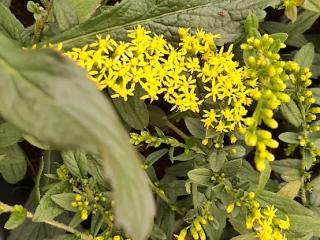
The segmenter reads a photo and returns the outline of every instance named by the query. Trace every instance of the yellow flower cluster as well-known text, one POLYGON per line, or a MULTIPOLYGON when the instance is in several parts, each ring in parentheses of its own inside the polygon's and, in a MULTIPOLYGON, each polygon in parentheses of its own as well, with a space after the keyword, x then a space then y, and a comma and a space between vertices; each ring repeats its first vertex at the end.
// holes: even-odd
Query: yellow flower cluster
POLYGON ((160 95, 164 100, 172 105, 172 110, 200 112, 200 107, 205 104, 206 109, 202 112, 205 128, 213 127, 217 132, 229 132, 237 130, 243 126, 244 117, 247 113, 246 106, 250 105, 252 101, 250 96, 256 87, 256 79, 244 81, 245 70, 238 67, 238 63, 233 60, 232 46, 225 52, 223 46, 218 52, 214 40, 220 36, 199 30, 193 35, 189 33, 189 29, 179 28, 180 42, 179 47, 175 48, 165 40, 162 35, 155 35, 151 36, 149 31, 138 25, 134 30, 128 30, 129 42, 118 42, 109 37, 97 36, 97 41, 79 48, 74 48, 66 54, 86 69, 90 78, 98 84, 99 89, 109 88, 113 91, 112 98, 120 97, 126 100, 133 95, 137 86, 145 91, 141 99, 158 100, 160 95))
POLYGON ((249 146, 256 146, 255 163, 258 170, 262 172, 265 168, 266 160, 273 161, 275 157, 266 148, 278 148, 278 142, 272 139, 272 136, 270 132, 265 130, 259 130, 257 127, 263 123, 274 130, 279 125, 273 117, 273 113, 282 103, 286 103, 290 101, 290 96, 284 92, 287 86, 285 82, 290 78, 291 72, 298 70, 299 66, 297 63, 281 61, 278 51, 286 46, 278 39, 274 39, 266 34, 259 38, 250 37, 247 41, 247 43, 242 44, 241 48, 251 56, 247 57, 247 76, 252 79, 257 79, 259 83, 259 92, 256 92, 253 97, 258 102, 252 117, 248 118, 246 122, 248 126, 245 137, 246 144, 249 146))
POLYGON ((177 240, 185 240, 189 230, 192 239, 196 240, 200 239, 201 240, 206 240, 206 236, 205 232, 202 226, 207 224, 207 220, 203 217, 199 216, 195 218, 191 225, 187 228, 182 229, 177 237, 177 240))
POLYGON ((277 216, 277 209, 272 206, 267 206, 263 208, 260 205, 255 199, 254 193, 248 194, 248 200, 246 204, 248 208, 248 213, 246 217, 246 228, 251 230, 251 229, 255 231, 257 236, 260 240, 285 240, 287 239, 282 231, 289 229, 290 225, 289 219, 288 217, 284 220, 277 216))

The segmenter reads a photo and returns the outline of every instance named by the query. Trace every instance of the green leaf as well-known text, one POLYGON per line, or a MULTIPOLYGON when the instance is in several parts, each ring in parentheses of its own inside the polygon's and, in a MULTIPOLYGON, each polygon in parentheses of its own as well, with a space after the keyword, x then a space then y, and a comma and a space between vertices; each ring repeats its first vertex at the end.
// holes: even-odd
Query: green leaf
POLYGON ((149 167, 152 166, 152 165, 166 154, 168 153, 168 149, 161 149, 157 151, 155 151, 153 152, 146 157, 144 164, 149 167))
POLYGON ((86 153, 85 152, 80 150, 76 151, 72 151, 68 150, 70 151, 62 151, 61 154, 62 157, 65 165, 67 167, 71 174, 75 176, 75 177, 82 178, 87 176, 87 172, 88 170, 86 153))
POLYGON ((26 156, 22 150, 19 146, 15 144, 15 145, 8 147, 4 148, 0 148, 0 172, 5 180, 10 183, 14 184, 23 179, 26 173, 27 167, 26 156))
POLYGON ((292 144, 298 144, 299 142, 299 136, 301 136, 297 133, 293 132, 284 132, 286 133, 282 133, 278 136, 281 141, 292 144))
POLYGON ((309 43, 305 45, 295 54, 294 61, 295 61, 302 67, 311 67, 312 63, 313 63, 315 51, 314 46, 312 43, 309 43))
POLYGON ((11 0, 0 0, 0 4, 1 3, 5 6, 9 8, 11 3, 11 0))
POLYGON ((152 238, 160 240, 166 240, 167 238, 166 234, 165 233, 159 226, 155 225, 154 224, 151 234, 151 238, 152 238))
POLYGON ((300 127, 303 122, 303 118, 301 113, 296 103, 291 99, 292 100, 288 103, 285 103, 280 106, 280 111, 282 115, 289 123, 298 128, 299 127, 300 127))
POLYGON ((166 124, 168 120, 165 112, 160 108, 156 106, 152 105, 148 105, 147 107, 149 112, 149 123, 151 126, 162 127, 166 126, 166 124))
POLYGON ((320 15, 319 13, 317 13, 309 11, 305 11, 299 15, 296 21, 292 24, 286 24, 278 22, 272 22, 268 21, 261 23, 262 28, 268 32, 271 33, 284 32, 288 34, 289 36, 288 42, 290 41, 289 40, 303 33, 310 28, 320 15))
POLYGON ((302 214, 296 214, 292 213, 294 214, 289 215, 290 223, 290 232, 302 234, 306 234, 313 233, 313 236, 319 237, 320 235, 320 222, 319 218, 317 218, 309 216, 305 216, 302 214))
POLYGON ((266 166, 264 170, 261 173, 259 178, 259 182, 257 188, 257 192, 263 191, 270 178, 271 172, 271 168, 269 162, 266 162, 266 166))
POLYGON ((236 160, 227 161, 225 164, 224 168, 225 168, 224 172, 226 177, 231 177, 236 175, 240 169, 242 165, 242 161, 244 161, 241 159, 234 159, 236 160))
POLYGON ((9 230, 15 229, 16 228, 22 224, 25 220, 27 216, 27 210, 25 209, 20 205, 15 205, 13 208, 13 209, 12 213, 11 213, 9 218, 4 227, 9 230))
POLYGON ((1 33, 10 38, 14 40, 20 41, 21 38, 20 37, 21 34, 24 29, 23 25, 19 22, 16 18, 4 4, 0 2, 0 17, 1 15, 0 22, 0 35, 1 33))
POLYGON ((295 6, 291 6, 293 7, 287 7, 285 10, 285 16, 286 16, 293 22, 295 22, 297 18, 297 7, 295 6))
POLYGON ((289 182, 282 187, 279 191, 278 193, 284 196, 286 196, 290 198, 290 199, 294 199, 298 194, 301 186, 301 180, 297 180, 289 182))
POLYGON ((303 5, 302 6, 303 8, 307 10, 316 12, 320 13, 320 2, 317 0, 305 0, 303 5))
POLYGON ((136 89, 138 90, 133 97, 129 97, 127 101, 125 101, 121 98, 117 98, 113 99, 113 102, 119 114, 124 121, 131 127, 138 130, 142 130, 146 128, 148 126, 149 120, 149 113, 146 105, 144 101, 140 100, 141 92, 141 90, 136 89))
POLYGON ((280 174, 282 179, 288 182, 297 180, 301 179, 301 160, 297 159, 281 159, 283 160, 279 160, 271 162, 271 169, 275 172, 279 174, 280 174))
POLYGON ((12 123, 24 132, 31 134, 42 142, 46 143, 57 149, 80 149, 102 155, 101 164, 104 168, 103 175, 110 180, 113 188, 113 198, 116 203, 115 212, 116 221, 123 227, 132 238, 143 239, 151 229, 154 213, 154 205, 152 195, 147 182, 146 174, 141 170, 138 157, 129 143, 129 138, 111 105, 97 89, 94 83, 87 80, 85 71, 72 61, 49 49, 29 50, 22 50, 4 37, 0 35, 0 100, 1 104, 0 113, 5 119, 12 123))
POLYGON ((91 17, 100 5, 102 1, 103 0, 69 0, 73 8, 76 13, 78 20, 79 23, 81 23, 85 21, 91 17))
POLYGON ((126 0, 112 7, 107 9, 97 16, 67 31, 49 39, 48 42, 63 42, 66 47, 70 47, 83 44, 94 39, 97 34, 111 34, 119 40, 126 40, 126 29, 130 29, 139 24, 145 26, 159 34, 164 34, 169 41, 178 41, 177 27, 189 27, 193 29, 202 28, 206 31, 216 33, 220 33, 222 37, 218 43, 221 44, 233 41, 239 38, 243 32, 242 23, 247 15, 251 12, 257 15, 260 20, 265 16, 264 8, 271 5, 275 6, 279 2, 275 0, 268 1, 266 0, 259 0, 255 1, 249 0, 235 0, 231 3, 226 1, 206 0, 193 0, 186 3, 185 1, 171 0, 165 1, 151 0, 147 2, 143 0, 126 0), (218 13, 222 11, 223 15, 218 13))
POLYGON ((72 5, 70 0, 54 0, 53 3, 53 10, 56 21, 58 24, 60 30, 65 30, 78 23, 78 18, 76 14, 75 10, 72 5))
POLYGON ((59 215, 64 211, 62 207, 61 207, 50 198, 54 195, 62 193, 69 192, 73 189, 72 188, 69 182, 65 181, 57 183, 48 190, 43 197, 42 197, 33 217, 33 221, 38 222, 49 220, 53 219, 59 215))
POLYGON ((203 124, 200 119, 196 118, 186 117, 184 120, 187 127, 189 131, 194 137, 202 139, 205 138, 206 134, 206 131, 203 124))
POLYGON ((248 34, 251 28, 258 29, 259 27, 259 20, 257 16, 251 13, 247 16, 247 17, 245 21, 244 26, 246 33, 248 34))
POLYGON ((195 183, 202 184, 208 184, 211 180, 212 175, 212 171, 208 169, 204 168, 196 168, 198 169, 194 169, 188 172, 188 174, 187 174, 190 180, 195 183))
POLYGON ((283 196, 282 195, 267 191, 265 191, 257 193, 257 199, 264 205, 274 205, 277 209, 285 214, 297 214, 301 215, 312 216, 314 215, 312 211, 295 201, 290 199, 290 198, 283 196))
POLYGON ((21 137, 21 133, 16 127, 11 124, 7 122, 0 124, 0 148, 11 146, 19 141, 21 137))
POLYGON ((54 203, 58 205, 62 208, 68 211, 75 212, 76 212, 79 210, 71 205, 71 203, 76 200, 75 199, 76 194, 74 193, 59 193, 61 194, 57 194, 51 195, 51 199, 54 203))
POLYGON ((208 161, 210 165, 211 170, 214 172, 220 172, 220 171, 224 166, 227 159, 227 154, 226 152, 222 150, 217 150, 219 151, 212 150, 208 155, 208 161))
POLYGON ((257 238, 256 239, 256 234, 254 233, 249 233, 241 235, 231 238, 231 240, 256 240, 257 238))

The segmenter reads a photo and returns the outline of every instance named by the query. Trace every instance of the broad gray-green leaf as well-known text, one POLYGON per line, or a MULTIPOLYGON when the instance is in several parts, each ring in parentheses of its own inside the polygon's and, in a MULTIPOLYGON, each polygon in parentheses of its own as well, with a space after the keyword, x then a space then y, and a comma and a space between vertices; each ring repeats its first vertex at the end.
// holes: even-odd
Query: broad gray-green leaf
POLYGON ((205 138, 206 134, 206 131, 203 124, 200 119, 196 118, 187 117, 183 120, 185 120, 185 123, 190 133, 195 137, 200 138, 200 139, 205 138))
POLYGON ((229 0, 225 1, 219 0, 193 0, 189 1, 177 0, 169 0, 165 1, 153 0, 146 1, 142 0, 124 0, 119 4, 107 9, 97 16, 67 31, 49 39, 48 42, 63 42, 66 48, 82 44, 94 40, 97 34, 110 34, 114 36, 119 40, 126 40, 126 30, 131 29, 138 24, 143 25, 158 33, 164 34, 169 41, 177 41, 178 36, 177 31, 178 27, 189 27, 193 29, 202 28, 206 31, 221 34, 222 38, 219 42, 221 44, 233 41, 239 38, 243 32, 242 22, 250 12, 256 14, 260 20, 265 16, 264 8, 268 6, 278 4, 279 0, 229 0), (222 12, 225 14, 218 14, 222 12))
POLYGON ((305 45, 295 54, 294 61, 295 61, 302 67, 309 67, 312 65, 314 58, 315 51, 314 46, 312 43, 309 43, 305 45))
POLYGON ((54 203, 58 205, 62 208, 68 211, 77 212, 78 210, 77 208, 72 206, 71 203, 76 200, 75 199, 76 194, 74 193, 61 193, 57 194, 51 195, 51 199, 54 203))
POLYGON ((303 8, 308 10, 311 11, 317 12, 320 13, 320 1, 318 0, 305 0, 303 5, 302 6, 303 8))
POLYGON ((87 176, 88 166, 86 154, 85 152, 80 150, 74 151, 68 150, 70 151, 65 151, 61 152, 61 155, 63 159, 64 163, 70 172, 72 174, 76 177, 80 178, 85 177, 87 176))
POLYGON ((69 0, 71 3, 75 11, 78 18, 78 22, 81 23, 90 18, 92 15, 100 5, 102 1, 103 0, 69 0))
POLYGON ((134 96, 130 97, 125 101, 121 98, 117 98, 112 100, 119 114, 124 121, 131 127, 138 130, 142 130, 148 126, 149 120, 149 113, 146 105, 143 100, 140 100, 139 96, 140 96, 139 92, 141 92, 140 90, 136 92, 134 96))
POLYGON ((78 18, 74 8, 72 4, 71 5, 71 0, 54 0, 53 3, 53 12, 57 23, 61 31, 65 30, 78 23, 78 18))
POLYGON ((282 115, 289 123, 298 128, 299 127, 300 127, 303 122, 302 114, 301 113, 296 103, 291 99, 292 100, 288 103, 285 103, 280 106, 280 110, 282 115))
POLYGON ((292 199, 293 199, 298 195, 301 185, 301 180, 297 180, 289 182, 282 187, 279 191, 278 193, 284 196, 286 196, 292 199))
POLYGON ((27 167, 26 157, 24 153, 20 147, 16 144, 15 145, 8 147, 4 148, 0 148, 0 172, 5 180, 10 183, 13 184, 17 183, 18 181, 22 180, 26 173, 27 167))
POLYGON ((6 36, 11 38, 11 39, 19 41, 20 40, 20 36, 24 28, 23 26, 10 11, 1 1, 0 3, 0 35, 1 33, 4 34, 6 36))
POLYGON ((204 168, 197 168, 199 169, 194 169, 188 172, 188 176, 191 181, 200 184, 205 184, 205 185, 209 183, 211 179, 212 173, 212 171, 208 169, 204 168))
POLYGON ((299 136, 301 136, 297 133, 293 132, 285 132, 283 133, 282 133, 278 136, 281 141, 292 144, 298 144, 299 142, 299 136))
POLYGON ((293 181, 301 179, 301 174, 302 176, 301 169, 301 160, 297 159, 281 159, 283 160, 279 160, 271 162, 271 169, 275 172, 279 174, 280 174, 282 179, 288 182, 291 181, 293 181))
POLYGON ((261 173, 259 178, 259 182, 257 188, 257 192, 259 192, 263 190, 268 182, 271 174, 271 168, 269 163, 266 163, 266 167, 265 168, 261 173))
POLYGON ((49 49, 29 50, 22 50, 0 34, 0 100, 1 104, 0 113, 4 118, 25 132, 57 149, 83 149, 89 152, 100 154, 102 158, 101 163, 104 168, 104 175, 111 181, 114 192, 113 196, 116 203, 115 212, 116 220, 127 232, 132 238, 143 239, 151 229, 154 213, 154 205, 151 192, 149 188, 145 173, 141 170, 138 157, 129 143, 129 139, 114 110, 103 94, 99 92, 94 84, 87 80, 85 71, 72 61, 49 49))
POLYGON ((5 122, 0 124, 0 148, 7 147, 12 145, 16 143, 20 140, 21 136, 21 132, 16 127, 11 124, 7 122, 5 122))
POLYGON ((33 221, 39 222, 53 219, 59 215, 64 211, 62 207, 61 207, 50 198, 54 195, 67 192, 70 192, 72 189, 71 185, 66 181, 62 182, 60 182, 56 184, 47 191, 43 197, 42 197, 33 217, 33 221))

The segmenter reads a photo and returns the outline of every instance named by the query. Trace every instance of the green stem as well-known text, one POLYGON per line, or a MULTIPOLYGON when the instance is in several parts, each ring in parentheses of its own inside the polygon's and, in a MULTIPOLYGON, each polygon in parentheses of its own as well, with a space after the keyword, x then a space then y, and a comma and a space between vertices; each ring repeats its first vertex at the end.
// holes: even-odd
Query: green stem
POLYGON ((162 189, 159 189, 148 177, 149 184, 152 190, 170 207, 170 209, 176 212, 180 215, 183 216, 184 214, 182 210, 180 209, 173 203, 171 201, 165 194, 162 189))
POLYGON ((46 9, 46 15, 35 23, 34 28, 34 34, 32 42, 33 44, 37 44, 40 40, 41 35, 46 24, 48 20, 50 14, 53 7, 53 2, 54 0, 49 1, 51 2, 45 1, 47 2, 46 9))
POLYGON ((187 140, 189 137, 183 132, 173 124, 169 121, 166 121, 166 126, 168 127, 181 137, 183 140, 187 140))
MULTIPOLYGON (((62 223, 52 220, 44 220, 46 221, 42 221, 42 222, 52 226, 63 230, 72 234, 79 235, 81 238, 81 240, 93 240, 93 237, 82 233, 77 230, 66 225, 62 223)), ((4 212, 12 212, 14 211, 13 207, 4 203, 0 201, 0 207, 1 205, 4 209, 4 212)), ((34 215, 34 214, 28 211, 27 212, 27 218, 32 219, 34 215)))
POLYGON ((39 167, 35 181, 35 188, 37 201, 40 202, 41 197, 40 188, 40 182, 44 167, 44 161, 42 156, 40 159, 40 162, 39 167))

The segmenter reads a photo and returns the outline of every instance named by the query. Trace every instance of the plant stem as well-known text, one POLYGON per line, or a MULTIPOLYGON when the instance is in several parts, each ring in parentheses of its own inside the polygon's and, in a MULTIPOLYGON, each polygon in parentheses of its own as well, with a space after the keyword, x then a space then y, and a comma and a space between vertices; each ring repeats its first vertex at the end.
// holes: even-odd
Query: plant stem
POLYGON ((174 203, 173 204, 169 198, 168 200, 168 198, 163 191, 164 190, 159 189, 148 177, 149 185, 150 185, 152 190, 169 206, 171 210, 175 211, 176 212, 180 215, 182 216, 184 215, 182 210, 177 207, 174 203))
POLYGON ((50 13, 53 7, 53 1, 55 0, 52 0, 48 2, 46 8, 46 13, 44 17, 35 23, 34 28, 34 34, 32 42, 33 44, 37 44, 40 40, 41 35, 46 23, 47 23, 50 13))
POLYGON ((39 169, 38 170, 35 181, 35 188, 37 201, 40 202, 41 197, 40 188, 40 182, 44 167, 44 162, 43 155, 40 159, 39 169))
MULTIPOLYGON (((90 236, 82 233, 79 231, 64 224, 53 220, 44 220, 46 221, 42 221, 42 222, 52 226, 66 231, 67 232, 77 235, 81 236, 81 240, 93 240, 93 237, 90 236)), ((13 207, 4 203, 0 201, 0 206, 4 207, 4 212, 13 212, 13 207)), ((34 215, 34 214, 28 211, 27 214, 27 218, 32 219, 34 215)))
POLYGON ((166 121, 166 126, 168 127, 181 137, 183 140, 187 140, 189 137, 183 132, 173 124, 169 121, 166 121))

